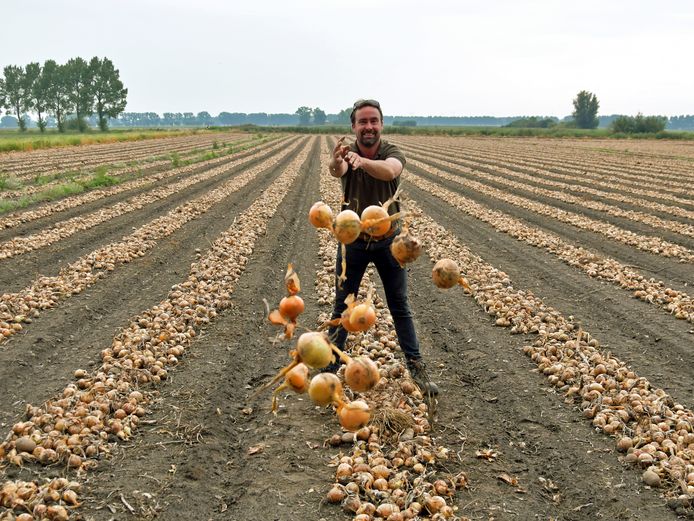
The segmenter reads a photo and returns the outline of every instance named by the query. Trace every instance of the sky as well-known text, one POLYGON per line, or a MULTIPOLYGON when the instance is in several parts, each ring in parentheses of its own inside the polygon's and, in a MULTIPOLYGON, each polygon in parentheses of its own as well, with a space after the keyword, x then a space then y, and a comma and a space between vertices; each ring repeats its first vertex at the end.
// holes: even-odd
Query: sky
POLYGON ((61 64, 75 56, 111 58, 129 92, 127 112, 241 112, 294 113, 299 106, 317 107, 334 114, 361 98, 378 98, 386 115, 413 116, 566 116, 573 111, 572 101, 581 89, 595 93, 600 103, 599 114, 694 115, 694 3, 689 0, 589 0, 573 1, 551 0, 250 0, 4 0, 0 24, 0 67, 54 59, 61 64))

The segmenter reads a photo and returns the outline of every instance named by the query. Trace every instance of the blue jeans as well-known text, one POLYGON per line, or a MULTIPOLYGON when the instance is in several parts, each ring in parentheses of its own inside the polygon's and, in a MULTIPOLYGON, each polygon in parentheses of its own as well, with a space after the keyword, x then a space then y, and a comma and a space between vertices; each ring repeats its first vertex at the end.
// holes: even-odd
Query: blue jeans
MULTIPOLYGON (((395 234, 385 240, 368 242, 360 239, 346 246, 346 274, 347 278, 340 289, 337 284, 337 278, 341 271, 341 264, 342 258, 340 245, 338 245, 336 265, 336 286, 335 303, 332 319, 338 318, 346 308, 345 299, 349 294, 357 295, 362 278, 369 263, 373 262, 382 281, 388 307, 392 316, 399 343, 404 354, 407 359, 420 359, 421 355, 407 296, 407 271, 399 265, 392 255, 390 246, 395 237, 395 234)), ((336 346, 343 350, 347 336, 347 331, 341 327, 331 327, 328 333, 336 346)))

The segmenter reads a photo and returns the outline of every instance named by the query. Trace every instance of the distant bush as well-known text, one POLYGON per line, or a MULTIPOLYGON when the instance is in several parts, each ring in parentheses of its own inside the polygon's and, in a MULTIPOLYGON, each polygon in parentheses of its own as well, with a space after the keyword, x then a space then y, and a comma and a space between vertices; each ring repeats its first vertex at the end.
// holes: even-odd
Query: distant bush
POLYGON ((417 125, 417 121, 415 120, 394 120, 392 124, 393 126, 404 127, 416 127, 417 125))
POLYGON ((654 134, 664 131, 668 121, 666 117, 660 116, 643 116, 640 112, 636 117, 628 116, 620 116, 613 121, 610 127, 612 131, 616 133, 629 134, 651 133, 654 134))
POLYGON ((551 128, 557 125, 558 121, 556 118, 549 117, 543 118, 534 116, 530 117, 526 117, 515 120, 503 126, 509 128, 551 128))

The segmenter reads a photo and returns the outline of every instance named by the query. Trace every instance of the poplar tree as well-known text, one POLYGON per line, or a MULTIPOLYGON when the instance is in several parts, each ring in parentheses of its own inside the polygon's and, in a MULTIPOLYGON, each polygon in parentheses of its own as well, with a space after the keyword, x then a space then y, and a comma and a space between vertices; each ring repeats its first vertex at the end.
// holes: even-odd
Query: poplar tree
POLYGON ((119 77, 119 71, 114 66, 110 59, 104 57, 101 61, 98 57, 93 57, 89 64, 92 80, 92 85, 93 105, 98 117, 99 128, 103 131, 108 130, 108 118, 115 118, 124 111, 127 102, 126 99, 128 90, 124 87, 122 82, 119 77))
POLYGON ((574 108, 573 115, 577 128, 588 129, 592 129, 597 128, 599 121, 597 116, 599 105, 596 95, 590 92, 584 90, 579 92, 573 102, 574 108))

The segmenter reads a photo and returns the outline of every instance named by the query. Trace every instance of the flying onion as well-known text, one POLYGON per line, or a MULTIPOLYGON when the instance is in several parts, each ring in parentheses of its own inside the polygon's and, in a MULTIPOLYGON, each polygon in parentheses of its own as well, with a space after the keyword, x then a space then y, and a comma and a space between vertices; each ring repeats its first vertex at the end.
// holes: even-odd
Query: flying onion
POLYGON ((445 258, 439 260, 435 265, 432 271, 432 278, 436 286, 443 289, 448 289, 456 285, 460 284, 466 289, 470 290, 467 280, 463 277, 461 275, 460 269, 455 261, 445 258))
POLYGON ((391 244, 390 248, 391 252, 402 268, 406 264, 414 261, 418 258, 422 250, 422 245, 420 240, 410 234, 406 225, 404 225, 401 233, 397 235, 391 244))
POLYGON ((342 386, 338 377, 331 373, 320 373, 312 378, 308 389, 308 393, 311 399, 319 406, 325 406, 340 400, 342 395, 342 386))
POLYGON ((333 213, 331 208, 327 204, 322 201, 315 202, 309 211, 309 220, 312 225, 317 228, 324 228, 332 230, 333 213))
POLYGON ((338 404, 337 413, 340 424, 345 429, 351 432, 357 431, 366 425, 370 419, 370 409, 367 403, 362 400, 356 400, 351 402, 343 402, 338 404))

